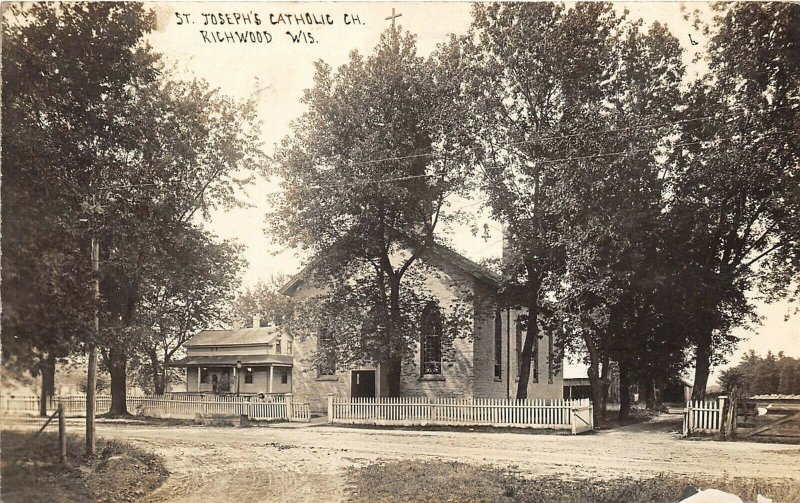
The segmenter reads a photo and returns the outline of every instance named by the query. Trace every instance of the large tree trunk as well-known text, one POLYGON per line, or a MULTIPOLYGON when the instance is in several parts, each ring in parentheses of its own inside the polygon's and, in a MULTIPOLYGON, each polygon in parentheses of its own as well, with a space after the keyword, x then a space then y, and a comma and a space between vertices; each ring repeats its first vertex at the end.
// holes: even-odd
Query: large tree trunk
POLYGON ((109 416, 124 416, 129 415, 126 402, 127 384, 126 380, 127 378, 126 372, 127 368, 127 356, 123 350, 112 348, 109 351, 109 370, 111 378, 111 407, 109 412, 109 416))
POLYGON ((55 382, 56 360, 55 355, 51 350, 42 363, 41 372, 42 384, 40 398, 40 415, 44 418, 47 414, 47 406, 51 397, 55 395, 55 382))
POLYGON ((652 377, 645 377, 640 381, 641 395, 643 398, 645 405, 648 410, 656 410, 656 395, 654 382, 652 377))
POLYGON ((601 392, 601 400, 598 405, 603 422, 605 422, 607 418, 607 406, 609 397, 610 381, 609 373, 611 368, 609 355, 604 351, 601 360, 600 378, 601 392))
POLYGON ((710 374, 712 351, 712 339, 711 328, 698 336, 695 351, 695 373, 692 394, 692 400, 704 400, 705 396, 708 379, 710 374))
POLYGON ((592 404, 593 406, 593 417, 594 423, 598 428, 604 424, 604 420, 600 406, 603 399, 602 394, 602 385, 599 373, 599 364, 596 360, 591 362, 587 372, 590 382, 592 404))
POLYGON ((593 417, 595 426, 599 427, 603 425, 605 421, 605 417, 603 416, 604 388, 602 381, 600 370, 600 357, 591 335, 587 334, 584 339, 589 355, 589 367, 587 371, 590 382, 592 404, 593 406, 593 417))
POLYGON ((148 356, 150 360, 154 394, 163 396, 165 388, 165 377, 158 359, 156 348, 150 348, 148 351, 148 356))
POLYGON ((165 350, 163 364, 161 368, 162 375, 161 376, 161 388, 163 394, 167 391, 167 385, 169 373, 168 365, 171 359, 171 353, 165 350))
POLYGON ((536 339, 539 335, 538 318, 539 312, 538 299, 539 291, 541 284, 541 279, 535 276, 535 273, 531 267, 528 267, 529 281, 529 290, 527 310, 528 312, 526 337, 520 354, 519 371, 519 379, 517 385, 516 399, 527 399, 528 389, 528 383, 529 385, 533 350, 536 339))
POLYGON ((527 399, 528 389, 528 384, 530 380, 530 375, 534 345, 539 332, 538 327, 538 305, 534 300, 528 307, 528 316, 526 336, 520 356, 519 369, 519 378, 516 397, 518 399, 527 399))
POLYGON ((399 332, 402 325, 402 318, 400 308, 400 279, 390 275, 390 294, 389 298, 390 306, 390 320, 388 334, 389 338, 388 345, 388 356, 386 364, 386 371, 387 395, 390 397, 399 397, 400 395, 402 364, 402 336, 399 332))
POLYGON ((619 361, 619 391, 620 409, 618 415, 618 419, 621 423, 631 418, 631 397, 630 393, 631 383, 629 365, 627 361, 619 361))

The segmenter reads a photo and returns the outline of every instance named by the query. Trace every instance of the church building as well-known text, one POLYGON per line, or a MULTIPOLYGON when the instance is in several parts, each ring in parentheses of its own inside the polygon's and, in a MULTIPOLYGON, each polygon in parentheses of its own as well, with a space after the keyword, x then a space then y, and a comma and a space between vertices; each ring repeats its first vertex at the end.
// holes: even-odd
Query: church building
MULTIPOLYGON (((500 276, 445 246, 433 243, 420 259, 437 274, 427 275, 425 287, 438 301, 427 304, 419 314, 422 320, 413 357, 403 360, 399 396, 454 398, 515 398, 518 390, 520 354, 526 333, 518 319, 521 311, 499 307, 500 276), (452 351, 442 351, 442 314, 440 310, 468 298, 472 308, 471 336, 452 340, 452 351)), ((280 327, 259 327, 257 318, 252 328, 229 330, 203 331, 186 343, 188 356, 172 365, 187 368, 187 392, 212 392, 214 375, 227 385, 217 391, 246 394, 291 392, 300 399, 307 400, 314 411, 326 411, 328 394, 352 397, 387 397, 386 378, 379 365, 367 365, 344 369, 331 365, 321 369, 313 362, 320 343, 316 334, 293 338, 280 327)), ((562 356, 548 333, 542 331, 534 346, 528 390, 528 399, 561 399, 563 395, 562 356)), ((313 263, 293 277, 280 289, 281 293, 297 299, 304 299, 319 293, 319 289, 306 280, 313 263)))
MULTIPOLYGON (((521 348, 526 334, 518 318, 520 311, 498 307, 499 276, 446 246, 434 244, 426 250, 422 258, 426 265, 437 272, 427 276, 425 288, 439 301, 425 306, 419 314, 423 321, 413 357, 403 360, 400 387, 400 396, 500 398, 516 398, 521 348), (461 299, 470 299, 473 312, 471 337, 453 339, 453 349, 445 354, 441 347, 441 311, 461 299)), ((386 380, 379 366, 368 365, 346 369, 318 368, 312 360, 320 342, 314 333, 304 338, 296 337, 292 342, 291 392, 308 400, 314 410, 325 410, 329 392, 339 396, 362 397, 381 397, 387 394, 386 380)), ((533 399, 561 399, 563 394, 562 358, 549 334, 541 332, 533 351, 527 397, 533 399)), ((280 293, 299 299, 317 294, 320 290, 305 280, 308 270, 297 274, 281 288, 280 293)))

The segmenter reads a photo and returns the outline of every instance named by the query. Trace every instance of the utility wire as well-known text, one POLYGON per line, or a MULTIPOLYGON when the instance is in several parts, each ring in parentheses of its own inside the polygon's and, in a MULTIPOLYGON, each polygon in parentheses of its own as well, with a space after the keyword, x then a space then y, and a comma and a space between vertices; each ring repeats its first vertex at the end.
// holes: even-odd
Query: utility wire
MULTIPOLYGON (((633 149, 602 153, 596 153, 579 156, 571 156, 558 158, 544 159, 536 159, 540 163, 549 163, 564 162, 597 158, 619 156, 642 152, 646 152, 658 147, 659 143, 643 148, 633 149)), ((363 185, 387 183, 439 176, 433 173, 425 173, 427 174, 410 175, 380 179, 365 179, 360 181, 358 185, 363 185)), ((735 136, 720 138, 714 138, 673 144, 672 147, 679 147, 688 146, 717 141, 725 141, 737 139, 745 135, 733 135, 735 136)), ((319 184, 308 185, 306 188, 315 190, 327 187, 352 187, 354 183, 342 182, 341 183, 319 184)), ((767 136, 784 133, 791 134, 798 134, 798 132, 791 130, 781 130, 761 134, 751 139, 759 139, 767 136)), ((278 190, 268 194, 275 194, 287 192, 286 190, 278 190)), ((501 167, 495 166, 491 166, 484 169, 504 169, 501 167)))
MULTIPOLYGON (((562 139, 566 139, 626 131, 658 128, 668 126, 715 119, 719 120, 727 118, 739 116, 736 112, 717 116, 711 115, 658 123, 632 126, 599 130, 580 130, 572 133, 566 134, 536 137, 528 140, 523 140, 506 144, 509 146, 517 146, 537 142, 562 139)), ((352 161, 351 165, 357 165, 372 164, 381 162, 413 159, 433 156, 437 154, 431 151, 422 153, 403 156, 395 156, 369 160, 352 161)), ((777 107, 772 110, 785 109, 794 109, 798 107, 794 106, 786 106, 784 107, 777 107)))

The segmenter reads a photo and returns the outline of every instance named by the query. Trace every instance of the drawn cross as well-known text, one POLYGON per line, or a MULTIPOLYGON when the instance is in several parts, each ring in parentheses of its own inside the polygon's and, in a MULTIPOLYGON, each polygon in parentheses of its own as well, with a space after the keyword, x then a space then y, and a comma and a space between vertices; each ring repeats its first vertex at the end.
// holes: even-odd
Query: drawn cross
POLYGON ((402 14, 398 13, 399 14, 395 14, 395 10, 393 6, 392 11, 392 15, 384 19, 389 20, 393 21, 392 22, 392 27, 394 30, 395 26, 395 19, 402 16, 402 14))

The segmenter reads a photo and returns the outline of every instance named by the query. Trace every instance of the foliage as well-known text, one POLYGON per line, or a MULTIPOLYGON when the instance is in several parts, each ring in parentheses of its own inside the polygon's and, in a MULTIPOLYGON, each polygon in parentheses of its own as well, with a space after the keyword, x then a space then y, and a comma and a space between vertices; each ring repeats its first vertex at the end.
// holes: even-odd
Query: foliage
MULTIPOLYGON (((293 133, 280 144, 267 174, 280 176, 285 191, 274 198, 274 209, 267 217, 269 228, 280 243, 301 248, 315 257, 304 280, 323 289, 334 284, 323 297, 331 301, 326 311, 347 299, 350 312, 361 309, 361 319, 372 317, 377 331, 374 335, 379 354, 350 356, 355 359, 370 356, 387 368, 389 395, 398 394, 401 359, 418 341, 408 322, 417 314, 406 311, 419 295, 406 279, 433 242, 437 229, 450 218, 442 209, 446 197, 463 189, 464 172, 454 152, 458 152, 457 115, 451 112, 460 84, 454 76, 454 54, 443 51, 426 60, 417 56, 414 37, 394 28, 385 31, 373 53, 366 57, 354 51, 348 63, 334 72, 325 62, 317 62, 313 87, 305 92, 303 100, 308 110, 294 123, 293 133), (332 294, 344 292, 344 296, 335 299, 332 294)), ((356 345, 336 342, 348 350, 356 345)), ((352 329, 347 334, 361 334, 361 330, 352 329)))
POLYGON ((109 145, 117 141, 118 112, 125 108, 133 84, 152 81, 158 70, 157 58, 138 43, 142 35, 151 28, 153 20, 138 4, 121 4, 9 5, 3 16, 3 140, 2 144, 3 198, 3 360, 16 360, 35 367, 37 357, 52 351, 64 355, 90 330, 91 306, 89 249, 85 207, 92 201, 87 191, 107 182, 104 166, 111 164, 109 145))
MULTIPOLYGON (((629 21, 606 3, 566 5, 557 4, 492 4, 476 6, 468 51, 472 62, 467 97, 476 118, 471 123, 475 155, 494 216, 507 224, 513 250, 505 264, 512 297, 507 302, 526 308, 530 319, 523 354, 530 351, 540 326, 563 339, 561 343, 571 349, 586 351, 596 403, 602 404, 600 385, 606 380, 611 360, 623 361, 629 372, 640 376, 654 371, 649 361, 670 362, 662 371, 669 374, 682 364, 682 345, 664 325, 667 318, 650 306, 665 292, 666 271, 643 269, 659 257, 658 236, 663 187, 658 159, 662 141, 671 131, 646 125, 667 121, 674 116, 683 70, 680 45, 665 27, 656 23, 645 32, 640 21, 629 21)), ((528 372, 521 373, 517 397, 525 397, 528 372)))
POLYGON ((245 326, 249 326, 254 316, 259 316, 260 326, 277 325, 285 324, 291 321, 293 309, 292 299, 276 291, 287 281, 287 276, 279 275, 271 278, 269 282, 260 281, 253 287, 247 289, 239 295, 232 309, 231 315, 234 320, 238 320, 245 326))
POLYGON ((234 295, 244 263, 240 257, 241 246, 227 241, 217 242, 211 234, 192 228, 190 232, 182 232, 180 240, 167 243, 166 248, 157 257, 156 274, 147 277, 141 287, 141 300, 135 326, 137 330, 134 353, 138 353, 138 369, 149 375, 139 381, 158 394, 162 394, 166 389, 171 373, 167 366, 186 341, 200 330, 220 326, 228 321, 227 314, 232 304, 234 295))
MULTIPOLYGON (((233 101, 201 81, 177 82, 163 71, 157 56, 142 39, 153 28, 153 15, 137 4, 78 4, 13 6, 4 20, 3 166, 4 182, 4 220, 21 229, 4 235, 4 250, 15 248, 14 236, 27 240, 4 269, 4 298, 27 299, 30 303, 8 309, 11 333, 19 332, 40 352, 53 345, 54 331, 62 350, 79 350, 75 335, 90 333, 85 324, 92 314, 88 252, 90 237, 98 237, 101 251, 101 334, 93 334, 111 374, 112 411, 125 412, 126 360, 150 325, 138 315, 149 289, 171 289, 180 271, 165 268, 181 265, 180 249, 172 244, 186 242, 211 250, 219 246, 209 234, 198 241, 201 219, 213 208, 237 205, 236 191, 248 183, 262 159, 253 105, 233 101), (83 323, 63 334, 35 324, 36 319, 83 323), (26 298, 27 281, 32 282, 31 296, 26 298), (17 315, 27 309, 31 315, 17 315)), ((31 349, 4 344, 4 350, 29 360, 31 349)), ((197 285, 188 285, 182 295, 198 295, 197 285)), ((207 278, 236 264, 221 266, 207 278)))
POLYGON ((744 356, 739 364, 722 372, 719 381, 724 390, 728 390, 733 379, 745 395, 776 394, 800 394, 800 359, 785 356, 781 351, 776 355, 769 351, 762 357, 752 350, 744 356))
MULTIPOLYGON (((320 346, 312 358, 318 368, 345 369, 384 360, 387 346, 392 341, 387 326, 386 302, 374 285, 374 270, 363 267, 349 269, 342 279, 328 280, 323 293, 294 301, 294 315, 289 325, 292 335, 301 339, 311 334, 318 336, 323 333, 329 342, 320 346)), ((442 280, 442 273, 422 262, 419 262, 404 275, 404 284, 399 296, 399 331, 402 336, 402 358, 415 366, 421 363, 414 359, 424 322, 421 314, 428 304, 436 305, 442 317, 442 330, 440 341, 443 361, 454 360, 454 341, 471 337, 475 313, 472 292, 461 287, 451 298, 438 298, 430 288, 431 281, 442 280)))
POLYGON ((696 303, 688 313, 696 322, 691 334, 696 353, 695 398, 702 397, 711 366, 720 362, 736 342, 731 329, 757 322, 748 292, 757 288, 771 300, 787 294, 798 269, 800 197, 796 182, 800 173, 800 143, 796 138, 800 97, 800 54, 797 45, 800 7, 794 4, 741 4, 718 4, 707 59, 709 73, 691 86, 683 105, 698 116, 712 119, 682 122, 679 141, 670 161, 668 219, 671 224, 668 241, 675 244, 672 260, 683 267, 683 273, 693 285, 696 303))

